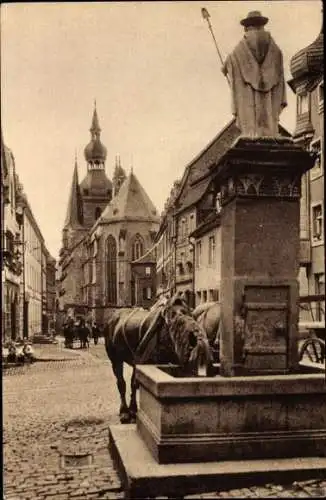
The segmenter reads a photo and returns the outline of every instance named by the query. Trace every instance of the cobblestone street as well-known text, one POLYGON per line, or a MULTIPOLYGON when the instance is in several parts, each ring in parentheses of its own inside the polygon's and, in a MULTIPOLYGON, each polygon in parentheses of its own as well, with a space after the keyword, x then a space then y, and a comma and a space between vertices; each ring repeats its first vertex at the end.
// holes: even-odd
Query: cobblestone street
MULTIPOLYGON (((103 344, 91 345, 90 350, 64 350, 60 344, 56 346, 38 346, 44 359, 51 358, 56 360, 39 362, 33 365, 14 369, 5 373, 3 378, 4 418, 4 476, 6 500, 36 500, 51 499, 55 500, 80 499, 118 499, 124 497, 120 482, 108 452, 108 424, 118 423, 117 411, 119 406, 115 381, 103 344)), ((326 497, 326 481, 311 480, 288 485, 268 485, 216 493, 202 494, 200 498, 244 497, 248 498, 267 497, 326 497)), ((126 368, 126 379, 129 387, 130 369, 126 368)))

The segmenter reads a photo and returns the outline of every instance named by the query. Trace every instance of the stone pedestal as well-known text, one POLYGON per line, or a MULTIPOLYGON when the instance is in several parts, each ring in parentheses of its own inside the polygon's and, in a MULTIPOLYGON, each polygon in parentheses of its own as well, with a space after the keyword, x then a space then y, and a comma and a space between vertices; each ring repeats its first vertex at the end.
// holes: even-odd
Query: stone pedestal
POLYGON ((222 336, 221 341, 221 375, 228 376, 271 373, 290 373, 296 370, 298 365, 298 305, 299 287, 298 282, 300 239, 300 195, 302 174, 312 167, 312 160, 308 153, 288 139, 248 139, 240 137, 219 162, 216 171, 216 185, 221 194, 221 250, 222 254, 221 291, 222 336))

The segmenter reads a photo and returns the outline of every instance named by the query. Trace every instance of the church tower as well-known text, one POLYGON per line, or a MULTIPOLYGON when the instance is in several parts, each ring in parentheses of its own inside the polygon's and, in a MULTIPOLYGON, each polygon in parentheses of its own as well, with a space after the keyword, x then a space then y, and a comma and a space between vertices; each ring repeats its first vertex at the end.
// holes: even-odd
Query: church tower
POLYGON ((75 162, 72 181, 71 187, 65 220, 63 230, 63 234, 62 238, 63 248, 66 250, 73 246, 80 238, 84 231, 83 224, 83 207, 81 194, 79 184, 78 177, 78 173, 77 158, 75 158, 75 162))
POLYGON ((87 173, 80 186, 83 209, 83 222, 85 228, 90 229, 93 225, 112 198, 112 184, 106 175, 105 168, 105 163, 107 155, 107 150, 100 140, 101 129, 99 125, 99 121, 95 102, 92 121, 90 130, 91 136, 91 141, 85 148, 84 153, 87 164, 87 173))

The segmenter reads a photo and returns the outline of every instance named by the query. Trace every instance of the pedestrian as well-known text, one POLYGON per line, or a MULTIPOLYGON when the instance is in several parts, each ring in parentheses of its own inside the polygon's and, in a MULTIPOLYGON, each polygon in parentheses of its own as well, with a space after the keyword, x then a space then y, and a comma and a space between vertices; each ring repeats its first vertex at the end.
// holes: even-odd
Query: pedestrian
POLYGON ((16 363, 17 361, 17 350, 16 346, 14 342, 10 342, 8 349, 7 362, 10 363, 16 363))
POLYGON ((31 345, 26 341, 25 340, 24 345, 22 351, 24 362, 27 362, 32 363, 35 359, 34 351, 31 345))
POLYGON ((96 323, 95 320, 92 327, 92 334, 94 341, 94 345, 96 345, 98 344, 99 334, 100 333, 99 328, 96 323))

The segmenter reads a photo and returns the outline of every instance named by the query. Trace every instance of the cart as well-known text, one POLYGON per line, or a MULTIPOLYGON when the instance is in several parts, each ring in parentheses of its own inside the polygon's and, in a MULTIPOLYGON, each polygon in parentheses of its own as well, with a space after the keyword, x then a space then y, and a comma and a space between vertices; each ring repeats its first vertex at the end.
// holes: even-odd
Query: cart
POLYGON ((308 360, 314 363, 326 364, 325 349, 326 336, 325 329, 325 294, 320 294, 318 295, 311 295, 300 297, 300 313, 301 319, 299 322, 299 333, 303 334, 303 338, 299 342, 299 360, 301 361, 308 360))

